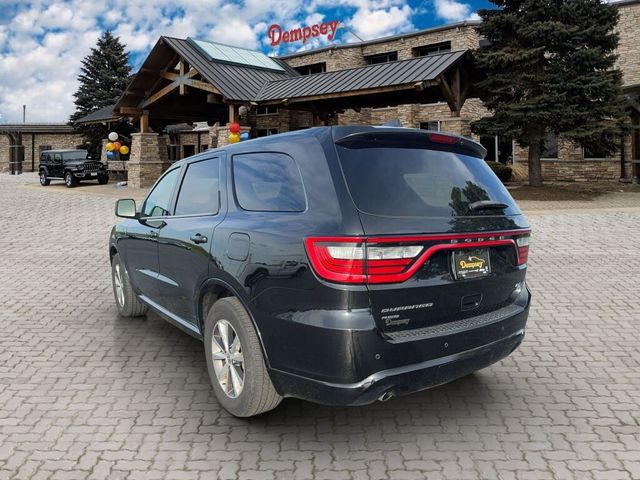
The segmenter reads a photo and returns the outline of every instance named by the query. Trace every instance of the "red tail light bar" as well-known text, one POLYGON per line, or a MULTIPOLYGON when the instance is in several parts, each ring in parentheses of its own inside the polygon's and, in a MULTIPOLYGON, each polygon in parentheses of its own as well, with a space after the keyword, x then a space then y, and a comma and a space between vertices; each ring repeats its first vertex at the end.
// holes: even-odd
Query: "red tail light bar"
POLYGON ((486 247, 511 246, 515 249, 517 266, 526 264, 528 257, 530 230, 515 230, 498 232, 391 237, 313 237, 305 239, 305 247, 311 264, 317 275, 326 280, 339 283, 355 284, 374 283, 398 283, 408 280, 432 256, 438 251, 486 247))

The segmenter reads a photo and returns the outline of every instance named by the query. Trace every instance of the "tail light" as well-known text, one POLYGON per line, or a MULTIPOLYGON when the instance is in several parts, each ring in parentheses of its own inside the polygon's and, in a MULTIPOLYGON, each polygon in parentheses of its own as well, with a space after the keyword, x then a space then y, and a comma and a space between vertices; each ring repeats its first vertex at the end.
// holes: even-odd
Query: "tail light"
POLYGON ((517 256, 517 265, 525 265, 528 260, 528 256, 530 240, 530 234, 526 233, 528 234, 520 236, 515 239, 516 242, 518 255, 517 256))
POLYGON ((528 254, 529 232, 512 231, 506 232, 471 234, 439 235, 408 237, 315 237, 305 239, 305 246, 311 265, 318 276, 332 282, 352 284, 377 283, 398 283, 409 279, 436 251, 486 247, 508 246, 517 247, 517 265, 526 265, 528 254))

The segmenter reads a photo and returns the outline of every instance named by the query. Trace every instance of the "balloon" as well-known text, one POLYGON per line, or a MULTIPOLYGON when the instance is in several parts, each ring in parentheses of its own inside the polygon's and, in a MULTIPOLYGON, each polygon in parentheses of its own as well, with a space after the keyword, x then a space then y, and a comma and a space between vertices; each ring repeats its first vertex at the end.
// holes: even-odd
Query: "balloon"
POLYGON ((239 135, 236 133, 232 133, 228 135, 228 140, 230 144, 237 143, 240 141, 240 135, 239 135))
POLYGON ((240 124, 235 122, 229 126, 229 131, 234 134, 236 134, 240 133, 241 129, 240 124))
POLYGON ((250 135, 249 132, 244 132, 240 134, 240 137, 241 141, 248 140, 250 139, 250 135))
POLYGON ((127 155, 129 152, 129 147, 125 146, 127 145, 122 145, 119 149, 120 154, 125 155, 127 155))
POLYGON ((111 142, 115 142, 118 138, 118 134, 115 132, 111 132, 110 134, 109 132, 108 138, 111 142))
POLYGON ((106 144, 106 150, 109 152, 111 152, 115 150, 115 146, 114 143, 110 142, 106 144))
POLYGON ((116 153, 113 151, 108 151, 107 154, 107 159, 110 160, 114 160, 116 157, 116 153))

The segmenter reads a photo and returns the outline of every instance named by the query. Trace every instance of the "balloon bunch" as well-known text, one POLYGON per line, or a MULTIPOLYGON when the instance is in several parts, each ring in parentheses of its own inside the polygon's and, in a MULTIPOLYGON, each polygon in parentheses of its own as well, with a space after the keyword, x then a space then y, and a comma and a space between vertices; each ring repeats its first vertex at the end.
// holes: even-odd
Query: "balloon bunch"
POLYGON ((108 160, 115 160, 118 152, 122 155, 127 155, 129 152, 129 147, 118 142, 118 134, 115 132, 110 132, 108 136, 109 141, 106 145, 107 157, 108 160))
POLYGON ((237 143, 241 141, 248 140, 250 136, 249 132, 245 132, 241 133, 241 127, 239 123, 233 122, 229 127, 229 132, 228 141, 230 144, 237 143))

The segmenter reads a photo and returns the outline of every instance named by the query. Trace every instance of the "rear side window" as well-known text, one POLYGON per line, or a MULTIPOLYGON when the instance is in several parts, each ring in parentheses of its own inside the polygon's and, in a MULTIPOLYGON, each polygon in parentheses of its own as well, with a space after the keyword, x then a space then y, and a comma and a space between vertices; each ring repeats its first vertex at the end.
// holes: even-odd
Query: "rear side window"
POLYGON ((468 208, 470 204, 478 201, 489 200, 507 204, 508 208, 490 214, 516 214, 520 213, 509 193, 483 159, 451 152, 414 148, 349 148, 337 146, 340 161, 350 193, 358 209, 363 212, 376 215, 400 217, 451 217, 479 215, 468 208))
POLYGON ((219 158, 215 158, 189 164, 182 182, 176 205, 175 215, 216 214, 219 210, 219 194, 220 162, 219 158))
POLYGON ((302 179, 298 168, 293 158, 285 154, 265 152, 265 153, 242 154, 233 156, 233 172, 235 193, 239 206, 245 210, 254 211, 289 212, 296 212, 305 211, 306 203, 302 179))

